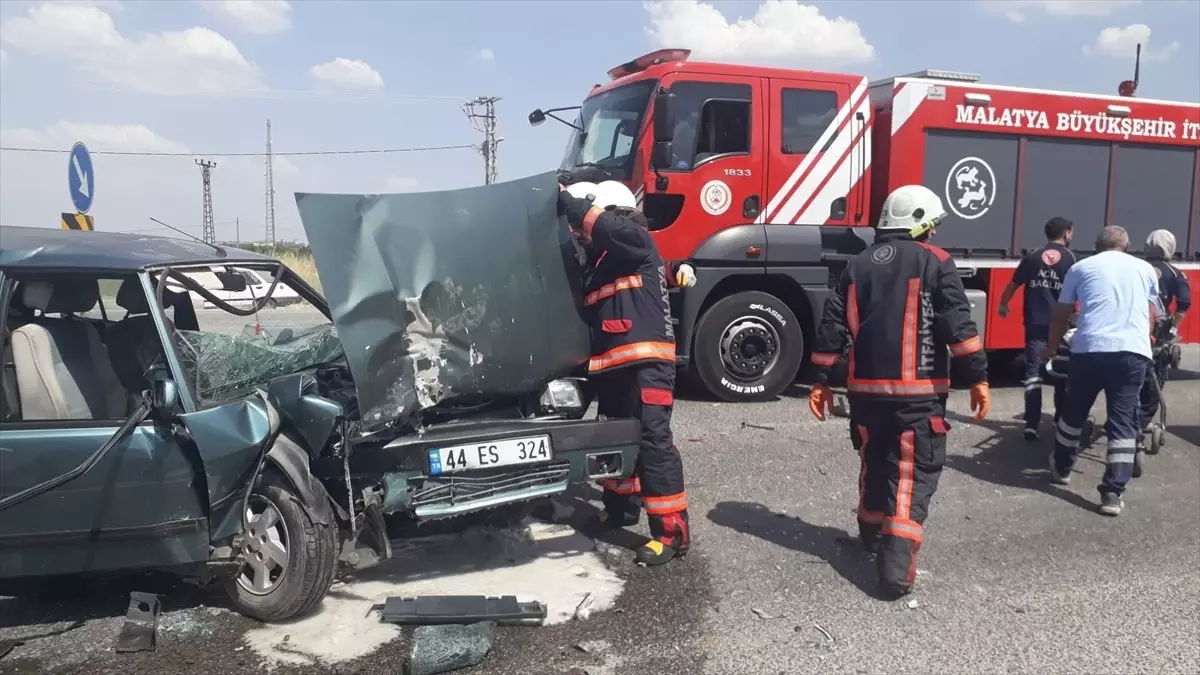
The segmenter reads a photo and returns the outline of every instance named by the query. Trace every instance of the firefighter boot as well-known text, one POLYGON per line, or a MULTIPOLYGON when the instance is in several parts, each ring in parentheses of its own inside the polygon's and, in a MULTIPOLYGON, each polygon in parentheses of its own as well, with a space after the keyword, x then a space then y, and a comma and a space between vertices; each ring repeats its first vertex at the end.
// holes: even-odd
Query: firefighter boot
POLYGON ((662 565, 677 557, 685 556, 690 546, 690 531, 687 510, 674 513, 661 515, 651 515, 649 519, 652 539, 640 547, 636 552, 636 561, 639 565, 648 566, 662 565))

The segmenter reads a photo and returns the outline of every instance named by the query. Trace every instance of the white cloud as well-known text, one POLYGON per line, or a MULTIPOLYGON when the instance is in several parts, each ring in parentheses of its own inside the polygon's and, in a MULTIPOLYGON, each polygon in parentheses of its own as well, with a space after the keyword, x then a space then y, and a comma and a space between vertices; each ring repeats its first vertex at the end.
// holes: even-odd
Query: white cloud
POLYGON ((491 62, 495 60, 495 54, 492 48, 483 48, 479 53, 479 57, 481 60, 491 62))
POLYGON ((77 141, 83 141, 92 152, 103 151, 168 153, 189 153, 188 147, 184 144, 164 138, 143 125, 138 124, 120 125, 77 123, 61 120, 41 131, 26 128, 0 129, 0 136, 5 146, 68 149, 77 141))
POLYGON ((292 24, 291 20, 292 6, 287 0, 218 0, 204 3, 207 8, 230 19, 242 30, 250 33, 267 34, 284 31, 290 28, 292 24))
POLYGON ((381 74, 365 62, 360 60, 337 57, 331 61, 314 66, 310 70, 310 74, 319 81, 326 84, 349 88, 379 90, 385 86, 381 74))
POLYGON ((984 4, 991 10, 1003 13, 1006 17, 1015 22, 1024 21, 1030 13, 1039 12, 1052 16, 1069 17, 1098 17, 1107 16, 1123 8, 1140 4, 1142 0, 985 0, 984 4))
POLYGON ((385 184, 389 193, 398 193, 413 192, 417 190, 419 183, 417 179, 405 176, 391 175, 385 179, 385 184))
POLYGON ((719 60, 818 60, 844 62, 866 62, 874 56, 874 48, 867 41, 856 22, 840 17, 828 18, 816 6, 803 4, 795 0, 766 0, 750 19, 741 18, 731 23, 713 5, 693 0, 644 2, 651 23, 646 31, 659 46, 690 48, 697 57, 719 60))
POLYGON ((1136 58, 1136 45, 1142 44, 1142 57, 1148 60, 1164 60, 1170 58, 1181 46, 1179 42, 1172 42, 1159 49, 1150 49, 1151 29, 1144 24, 1133 24, 1123 27, 1109 27, 1101 30, 1095 41, 1090 45, 1086 45, 1081 49, 1085 55, 1103 56, 1132 61, 1136 58))
POLYGON ((42 3, 30 7, 26 14, 6 20, 0 28, 0 36, 6 44, 36 53, 65 57, 81 70, 109 82, 142 91, 167 94, 212 94, 265 88, 260 70, 246 59, 231 41, 210 29, 197 26, 181 31, 169 31, 130 38, 119 32, 111 16, 98 7, 81 4, 42 3))

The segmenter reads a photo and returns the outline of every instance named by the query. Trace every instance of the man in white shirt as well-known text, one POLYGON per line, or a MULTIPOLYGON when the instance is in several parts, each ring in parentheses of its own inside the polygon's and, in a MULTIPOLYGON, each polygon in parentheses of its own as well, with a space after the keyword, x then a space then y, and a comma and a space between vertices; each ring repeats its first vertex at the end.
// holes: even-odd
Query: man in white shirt
POLYGON ((1140 435, 1139 392, 1152 356, 1150 339, 1153 314, 1162 316, 1156 275, 1151 265, 1128 254, 1129 236, 1123 227, 1108 226, 1097 236, 1096 254, 1077 263, 1068 271, 1052 317, 1049 341, 1043 358, 1050 358, 1066 331, 1076 301, 1080 304, 1077 329, 1072 341, 1069 373, 1064 409, 1057 424, 1055 450, 1050 464, 1054 483, 1067 485, 1079 448, 1079 437, 1090 409, 1101 391, 1105 392, 1107 412, 1107 450, 1105 474, 1098 488, 1101 498, 1100 513, 1116 517, 1123 508, 1122 496, 1133 472, 1137 440, 1140 435))

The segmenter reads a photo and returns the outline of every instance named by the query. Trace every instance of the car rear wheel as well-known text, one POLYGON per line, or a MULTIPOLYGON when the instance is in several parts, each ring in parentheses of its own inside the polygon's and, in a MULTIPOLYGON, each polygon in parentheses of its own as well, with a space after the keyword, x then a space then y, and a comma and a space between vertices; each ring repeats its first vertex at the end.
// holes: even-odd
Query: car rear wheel
POLYGON ((692 363, 699 378, 708 392, 722 400, 734 402, 771 399, 783 392, 794 380, 803 357, 804 339, 797 319, 787 304, 775 296, 757 291, 747 291, 734 294, 717 301, 705 312, 697 324, 692 363))
POLYGON ((247 529, 243 536, 242 553, 245 562, 238 574, 226 581, 226 590, 238 612, 266 622, 285 620, 309 612, 323 599, 332 583, 336 570, 337 537, 334 524, 324 525, 314 522, 306 507, 283 482, 267 476, 253 490, 247 504, 247 529))

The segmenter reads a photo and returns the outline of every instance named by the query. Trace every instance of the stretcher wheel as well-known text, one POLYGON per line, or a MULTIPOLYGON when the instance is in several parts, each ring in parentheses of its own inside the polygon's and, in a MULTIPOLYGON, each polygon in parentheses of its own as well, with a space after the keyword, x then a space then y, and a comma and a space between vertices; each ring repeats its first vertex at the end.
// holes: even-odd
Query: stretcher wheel
POLYGON ((1152 427, 1150 435, 1150 443, 1148 449, 1148 454, 1154 455, 1159 453, 1166 446, 1165 430, 1160 426, 1156 425, 1152 427))
POLYGON ((1135 478, 1140 478, 1143 474, 1143 467, 1145 454, 1145 450, 1139 449, 1135 451, 1133 471, 1131 475, 1135 478))

